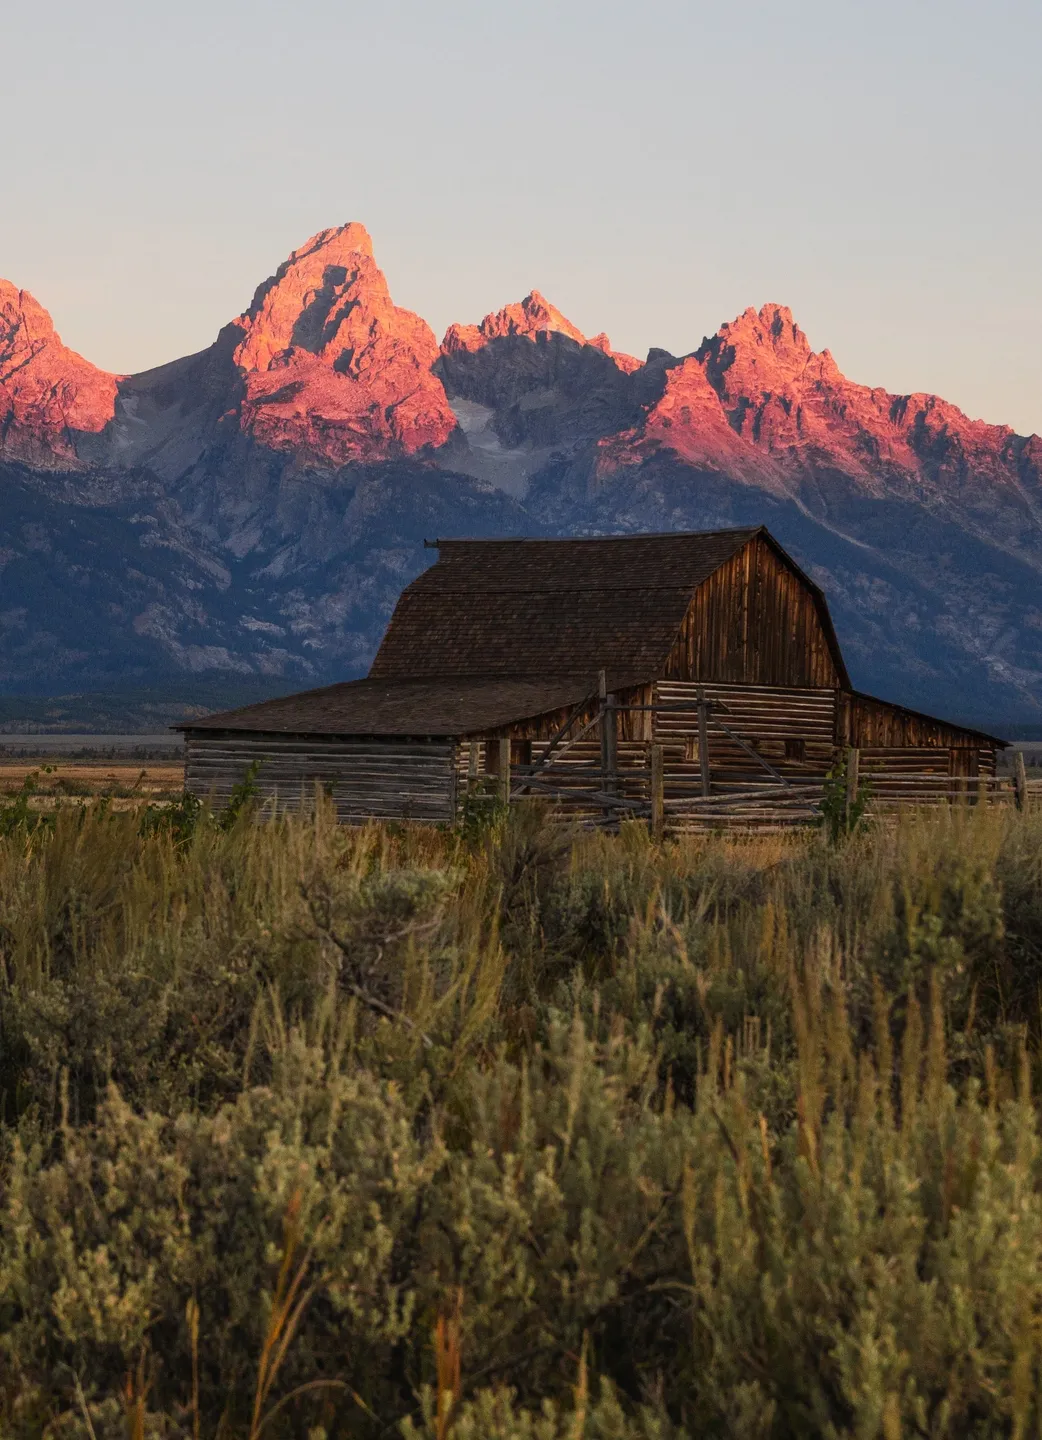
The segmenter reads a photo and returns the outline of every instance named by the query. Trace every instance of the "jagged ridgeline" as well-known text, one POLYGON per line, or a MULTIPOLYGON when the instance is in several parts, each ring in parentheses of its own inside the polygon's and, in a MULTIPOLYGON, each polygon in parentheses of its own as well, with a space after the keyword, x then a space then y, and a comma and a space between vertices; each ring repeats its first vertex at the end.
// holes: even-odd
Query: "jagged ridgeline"
POLYGON ((0 806, 0 1428, 6 1437, 247 1437, 460 1440, 805 1440, 809 1437, 1035 1435, 1042 1420, 1042 1152, 1039 1125, 1039 986, 1042 981, 1042 814, 961 807, 830 842, 825 833, 651 845, 643 828, 574 836, 529 803, 504 820, 472 814, 457 831, 339 827, 319 796, 316 814, 256 824, 246 786, 221 818, 187 802, 163 811, 0 806))
POLYGON ((783 305, 747 311, 682 357, 653 349, 644 360, 616 352, 604 333, 589 339, 537 291, 472 325, 452 325, 440 345, 423 319, 395 305, 365 229, 355 223, 319 233, 288 258, 206 350, 139 375, 108 375, 64 347, 40 304, 10 283, 0 281, 0 687, 43 695, 141 685, 154 676, 268 678, 272 692, 364 674, 400 589, 424 566, 424 536, 601 533, 766 524, 827 593, 857 686, 990 727, 1042 719, 1042 440, 973 420, 932 394, 895 395, 847 381, 827 349, 817 354, 783 305))

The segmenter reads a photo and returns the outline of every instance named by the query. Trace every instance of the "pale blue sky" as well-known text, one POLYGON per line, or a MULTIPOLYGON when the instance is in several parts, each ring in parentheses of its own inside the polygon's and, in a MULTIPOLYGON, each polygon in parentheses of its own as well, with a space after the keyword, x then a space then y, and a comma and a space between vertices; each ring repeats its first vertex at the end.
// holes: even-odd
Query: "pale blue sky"
POLYGON ((0 210, 0 274, 29 289, 50 309, 65 342, 111 370, 137 370, 205 346, 284 256, 316 230, 354 218, 368 225, 396 301, 419 311, 440 334, 538 287, 588 334, 606 329, 616 346, 642 355, 651 344, 682 353, 750 304, 788 303, 816 348, 830 348, 848 377, 897 391, 934 390, 978 417, 1042 432, 1042 0, 821 0, 616 3, 612 0, 530 0, 526 3, 320 0, 58 0, 39 6, 2 5, 4 138, 0 210))

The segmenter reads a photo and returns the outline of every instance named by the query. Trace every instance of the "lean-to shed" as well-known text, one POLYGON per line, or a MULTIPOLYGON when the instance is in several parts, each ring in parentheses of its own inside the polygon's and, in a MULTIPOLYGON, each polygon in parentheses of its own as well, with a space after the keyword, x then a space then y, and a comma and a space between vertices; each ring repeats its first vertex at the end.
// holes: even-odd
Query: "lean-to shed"
POLYGON ((456 812, 460 787, 495 773, 504 792, 547 795, 590 817, 647 813, 657 765, 667 807, 709 819, 746 814, 745 793, 776 801, 795 818, 806 813, 836 757, 856 748, 863 771, 882 792, 904 797, 950 781, 994 777, 997 739, 853 691, 823 594, 763 527, 700 533, 564 539, 438 540, 438 560, 403 591, 368 677, 245 707, 184 725, 187 787, 222 802, 256 760, 260 790, 292 803, 319 784, 331 791, 342 819, 396 818, 449 822, 456 812))

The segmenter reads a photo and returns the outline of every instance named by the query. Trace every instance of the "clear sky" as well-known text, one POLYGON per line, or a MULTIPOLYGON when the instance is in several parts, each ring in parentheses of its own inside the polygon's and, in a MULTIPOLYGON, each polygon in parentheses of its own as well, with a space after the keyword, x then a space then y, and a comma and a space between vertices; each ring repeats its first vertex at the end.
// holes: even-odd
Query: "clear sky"
POLYGON ((849 378, 899 391, 933 390, 978 417, 1042 433, 1042 0, 628 0, 176 0, 51 0, 47 6, 7 3, 2 18, 4 138, 0 184, 0 274, 31 290, 51 312, 64 341, 110 370, 137 370, 204 347, 288 252, 318 229, 356 218, 368 226, 396 301, 422 313, 440 336, 450 321, 471 321, 537 287, 589 335, 606 329, 617 347, 642 355, 653 344, 682 354, 750 304, 788 303, 816 349, 829 347, 849 378))

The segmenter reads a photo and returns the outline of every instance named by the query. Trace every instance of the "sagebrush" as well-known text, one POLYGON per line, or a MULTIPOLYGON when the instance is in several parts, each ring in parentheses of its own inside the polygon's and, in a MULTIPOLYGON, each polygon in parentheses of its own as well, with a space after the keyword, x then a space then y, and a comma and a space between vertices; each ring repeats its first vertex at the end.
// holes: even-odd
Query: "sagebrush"
POLYGON ((1026 1436, 1042 1429, 1042 1152, 1035 1089, 1042 1018, 1042 817, 968 806, 842 836, 705 837, 656 847, 636 825, 615 836, 571 832, 535 803, 454 832, 405 827, 340 828, 320 796, 310 816, 259 817, 247 795, 228 822, 181 806, 167 816, 64 806, 43 827, 11 819, 0 842, 0 1178, 0 1426, 4 1435, 220 1437, 589 1437, 1026 1436))

